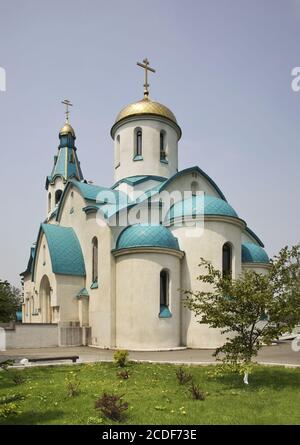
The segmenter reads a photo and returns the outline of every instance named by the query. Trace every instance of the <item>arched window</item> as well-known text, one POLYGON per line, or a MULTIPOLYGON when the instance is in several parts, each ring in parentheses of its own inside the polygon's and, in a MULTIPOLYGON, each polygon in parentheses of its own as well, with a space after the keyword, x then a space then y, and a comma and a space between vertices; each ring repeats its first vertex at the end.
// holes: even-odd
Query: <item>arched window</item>
POLYGON ((161 308, 164 307, 168 307, 169 305, 169 272, 165 269, 160 272, 160 304, 161 308))
POLYGON ((195 196, 200 189, 199 185, 197 181, 193 181, 191 184, 191 191, 193 196, 195 196))
POLYGON ((166 135, 164 130, 160 131, 160 159, 161 161, 166 160, 167 156, 166 151, 166 135))
POLYGON ((43 248, 43 265, 47 264, 46 263, 46 247, 44 243, 43 248))
POLYGON ((230 244, 229 243, 225 243, 223 246, 222 259, 222 267, 223 277, 226 277, 231 278, 232 274, 232 248, 230 244))
POLYGON ((120 164, 120 135, 118 135, 116 141, 116 146, 115 163, 115 164, 117 168, 120 164))
POLYGON ((61 198, 62 192, 62 190, 57 190, 55 193, 55 204, 56 206, 59 202, 61 198))
POLYGON ((94 237, 92 240, 92 280, 93 284, 97 284, 98 282, 98 242, 97 237, 94 237))
POLYGON ((135 156, 142 156, 142 132, 141 128, 137 128, 135 131, 135 156))
POLYGON ((48 213, 50 213, 51 209, 51 193, 48 193, 48 213))

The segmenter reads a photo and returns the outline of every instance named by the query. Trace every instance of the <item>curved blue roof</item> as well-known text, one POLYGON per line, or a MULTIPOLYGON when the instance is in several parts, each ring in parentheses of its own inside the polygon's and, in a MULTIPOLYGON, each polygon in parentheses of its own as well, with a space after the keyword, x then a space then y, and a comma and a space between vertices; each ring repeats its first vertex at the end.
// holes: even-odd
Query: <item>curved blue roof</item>
POLYGON ((50 254, 53 273, 68 275, 85 276, 85 267, 84 260, 80 244, 73 228, 60 226, 52 224, 42 224, 40 230, 39 237, 40 239, 41 233, 45 234, 50 254))
POLYGON ((265 250, 260 246, 256 244, 252 243, 243 243, 242 246, 242 263, 260 263, 269 264, 270 261, 268 256, 265 250))
POLYGON ((116 245, 116 249, 120 249, 138 247, 160 247, 172 249, 179 250, 179 246, 177 238, 175 238, 169 229, 161 225, 136 225, 130 226, 123 230, 119 236, 116 245))
POLYGON ((228 216, 238 218, 238 216, 234 209, 225 201, 223 199, 213 196, 203 194, 205 195, 200 195, 192 196, 184 200, 176 202, 171 208, 167 214, 166 219, 171 220, 178 217, 188 216, 205 215, 209 215, 228 216))

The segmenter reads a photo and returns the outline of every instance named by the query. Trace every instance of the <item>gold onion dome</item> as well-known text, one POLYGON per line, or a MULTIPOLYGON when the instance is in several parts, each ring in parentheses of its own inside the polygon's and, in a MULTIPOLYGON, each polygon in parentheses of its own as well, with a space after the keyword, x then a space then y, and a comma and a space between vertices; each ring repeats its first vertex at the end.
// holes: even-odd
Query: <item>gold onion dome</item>
POLYGON ((122 109, 117 116, 115 123, 119 122, 121 120, 131 116, 142 115, 155 115, 166 118, 172 121, 177 124, 177 121, 175 116, 171 110, 165 106, 157 102, 151 100, 147 97, 144 97, 143 99, 137 102, 130 104, 122 109))
POLYGON ((59 133, 59 135, 66 135, 70 133, 71 133, 74 138, 75 136, 75 132, 72 126, 67 122, 66 122, 64 126, 61 129, 59 133))
POLYGON ((126 118, 142 116, 155 116, 159 117, 164 118, 170 121, 174 124, 177 130, 179 138, 181 137, 181 130, 178 124, 175 116, 173 112, 169 108, 164 105, 159 103, 151 100, 146 96, 141 100, 136 102, 128 105, 121 110, 117 116, 114 124, 111 130, 112 138, 118 124, 122 121, 124 121, 126 118))

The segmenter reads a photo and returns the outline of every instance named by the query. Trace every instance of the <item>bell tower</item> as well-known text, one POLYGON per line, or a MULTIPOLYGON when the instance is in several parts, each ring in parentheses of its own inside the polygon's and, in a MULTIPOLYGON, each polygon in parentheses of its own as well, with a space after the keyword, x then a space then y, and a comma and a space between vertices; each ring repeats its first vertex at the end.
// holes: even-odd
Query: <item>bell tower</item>
POLYGON ((57 207, 66 184, 70 178, 74 178, 80 181, 83 180, 83 177, 79 161, 77 157, 77 150, 75 144, 76 137, 75 132, 69 122, 69 106, 73 106, 68 99, 61 102, 66 106, 66 120, 64 125, 59 132, 59 139, 60 141, 57 153, 54 157, 54 163, 51 174, 46 178, 47 202, 47 215, 49 216, 57 207))

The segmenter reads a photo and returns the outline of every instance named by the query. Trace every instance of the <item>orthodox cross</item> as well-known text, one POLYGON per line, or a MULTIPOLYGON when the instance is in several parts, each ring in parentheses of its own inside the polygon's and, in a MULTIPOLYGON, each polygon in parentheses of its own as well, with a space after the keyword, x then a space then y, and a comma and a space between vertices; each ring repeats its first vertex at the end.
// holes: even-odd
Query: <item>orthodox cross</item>
POLYGON ((148 86, 149 88, 148 79, 148 71, 155 73, 155 70, 149 66, 149 62, 150 63, 146 57, 143 61, 143 63, 137 62, 137 65, 141 67, 145 70, 145 74, 144 93, 144 97, 147 98, 148 98, 149 94, 149 91, 148 86))
POLYGON ((69 123, 69 115, 70 111, 69 110, 69 106, 73 106, 73 104, 67 99, 66 99, 60 103, 64 104, 66 107, 66 112, 65 110, 66 118, 66 123, 69 123))

